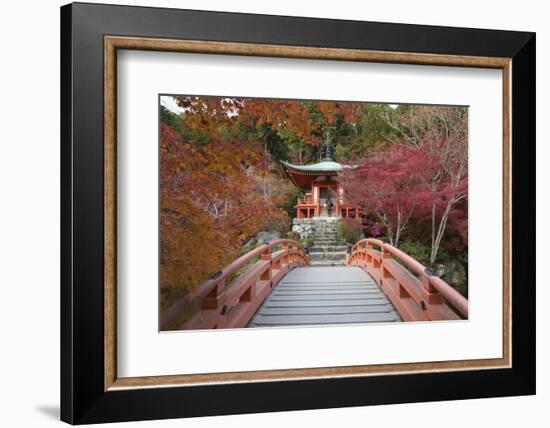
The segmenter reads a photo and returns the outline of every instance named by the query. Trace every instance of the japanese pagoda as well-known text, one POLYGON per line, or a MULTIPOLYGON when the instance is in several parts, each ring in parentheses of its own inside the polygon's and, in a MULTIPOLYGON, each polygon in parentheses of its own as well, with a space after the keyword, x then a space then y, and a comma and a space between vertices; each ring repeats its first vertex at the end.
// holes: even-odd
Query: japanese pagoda
POLYGON ((344 165, 334 161, 332 145, 328 134, 322 149, 323 157, 320 162, 308 165, 295 165, 281 160, 281 164, 291 180, 296 186, 304 191, 298 199, 295 207, 297 211, 297 219, 307 219, 321 217, 329 217, 358 218, 360 213, 357 206, 346 204, 344 196, 344 190, 337 178, 344 170, 353 166, 344 165))

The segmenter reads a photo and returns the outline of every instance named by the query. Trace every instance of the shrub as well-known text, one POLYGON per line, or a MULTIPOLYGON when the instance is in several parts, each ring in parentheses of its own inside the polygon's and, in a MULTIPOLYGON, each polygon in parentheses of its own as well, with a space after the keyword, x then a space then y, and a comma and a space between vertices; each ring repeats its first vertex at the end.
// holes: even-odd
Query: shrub
POLYGON ((243 255, 256 248, 258 245, 257 241, 253 238, 240 247, 238 254, 239 257, 243 255))
POLYGON ((421 263, 426 266, 430 266, 430 256, 431 250, 430 246, 414 241, 403 241, 399 246, 401 250, 421 263))
POLYGON ((288 231, 286 235, 287 239, 289 239, 294 240, 299 242, 300 241, 300 237, 299 233, 298 233, 294 231, 288 231))
MULTIPOLYGON (((430 245, 428 245, 415 241, 409 241, 404 241, 398 246, 401 250, 421 263, 426 266, 430 266, 430 259, 431 249, 430 245)), ((436 262, 444 263, 450 259, 447 253, 440 249, 437 258, 436 262)))
POLYGON ((355 243, 364 237, 362 226, 360 220, 354 219, 342 219, 337 225, 337 232, 339 239, 343 240, 351 244, 355 244, 355 243))
POLYGON ((289 230, 291 225, 291 221, 285 211, 279 210, 272 210, 265 219, 262 226, 261 230, 277 232, 281 236, 285 236, 289 230))

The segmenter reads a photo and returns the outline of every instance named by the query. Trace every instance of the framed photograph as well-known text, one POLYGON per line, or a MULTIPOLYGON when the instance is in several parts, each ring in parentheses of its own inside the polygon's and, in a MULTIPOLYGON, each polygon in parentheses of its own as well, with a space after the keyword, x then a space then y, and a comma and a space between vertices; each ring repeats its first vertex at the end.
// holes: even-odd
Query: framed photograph
POLYGON ((533 33, 75 3, 61 8, 61 189, 62 195, 61 368, 61 420, 75 424, 535 394, 535 37, 533 33))

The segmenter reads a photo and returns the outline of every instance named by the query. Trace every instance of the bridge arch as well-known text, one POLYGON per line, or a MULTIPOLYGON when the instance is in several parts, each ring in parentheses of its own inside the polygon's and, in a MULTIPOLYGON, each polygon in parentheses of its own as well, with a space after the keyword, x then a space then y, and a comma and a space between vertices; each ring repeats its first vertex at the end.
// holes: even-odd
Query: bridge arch
MULTIPOLYGON (((162 314, 161 323, 161 330, 180 329, 210 329, 247 327, 258 310, 277 285, 291 270, 300 267, 314 270, 320 268, 308 267, 309 259, 301 244, 293 240, 281 239, 262 245, 235 260, 202 284, 193 292, 188 294, 162 314)), ((374 281, 393 306, 403 321, 455 320, 468 317, 468 300, 449 285, 416 260, 402 251, 380 240, 368 238, 355 243, 346 259, 346 266, 363 269, 374 281)), ((330 278, 331 274, 327 272, 325 277, 330 278)), ((347 292, 342 285, 342 293, 347 292)))
POLYGON ((281 239, 262 245, 240 257, 225 267, 199 286, 194 292, 187 295, 167 310, 161 319, 161 329, 201 329, 234 328, 245 327, 261 304, 282 278, 291 270, 299 266, 307 266, 308 258, 301 244, 293 240, 281 239), (243 272, 237 272, 258 258, 260 258, 243 272), (181 319, 183 314, 192 314, 189 319, 181 319))
POLYGON ((397 248, 377 239, 367 238, 356 243, 348 257, 347 264, 351 266, 359 266, 369 273, 375 280, 395 306, 402 318, 407 321, 450 320, 468 317, 468 300, 443 280, 435 275, 426 267, 413 258, 397 248), (449 303, 454 309, 450 308, 449 303))

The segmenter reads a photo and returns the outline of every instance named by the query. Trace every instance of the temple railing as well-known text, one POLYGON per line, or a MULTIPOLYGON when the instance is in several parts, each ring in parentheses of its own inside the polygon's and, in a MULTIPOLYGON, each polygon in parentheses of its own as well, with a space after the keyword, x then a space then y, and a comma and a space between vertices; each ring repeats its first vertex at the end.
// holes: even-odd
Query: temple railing
POLYGON ((314 201, 312 195, 305 195, 298 197, 297 202, 297 204, 298 206, 303 205, 313 205, 314 203, 314 201))
POLYGON ((161 329, 197 329, 236 328, 245 327, 268 295, 277 284, 289 271, 298 266, 308 265, 309 261, 300 244, 294 240, 282 239, 262 245, 240 257, 198 286, 194 292, 189 294, 173 305, 162 315, 161 324, 161 329), (239 271, 244 267, 244 271, 239 271))
POLYGON ((347 260, 348 265, 361 267, 365 270, 374 278, 405 321, 446 320, 468 318, 468 300, 440 278, 434 275, 424 266, 416 260, 400 250, 379 240, 369 238, 359 241, 352 249, 347 260), (450 304, 456 311, 452 311, 450 304))

